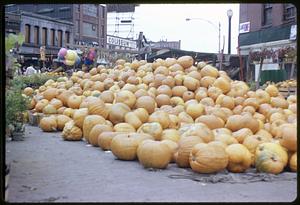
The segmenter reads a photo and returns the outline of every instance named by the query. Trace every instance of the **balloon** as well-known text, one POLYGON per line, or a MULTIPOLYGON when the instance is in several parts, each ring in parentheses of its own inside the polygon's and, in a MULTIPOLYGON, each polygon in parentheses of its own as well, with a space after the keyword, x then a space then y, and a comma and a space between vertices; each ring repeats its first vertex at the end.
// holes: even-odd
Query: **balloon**
POLYGON ((77 56, 77 53, 75 51, 71 50, 67 50, 67 53, 65 57, 66 60, 75 61, 77 56))
POLYGON ((90 64, 94 63, 90 60, 86 58, 84 62, 84 64, 88 65, 92 65, 90 64))
POLYGON ((76 63, 74 62, 76 61, 66 60, 64 62, 65 65, 72 66, 76 63))
POLYGON ((67 53, 67 49, 65 48, 61 48, 58 53, 59 58, 60 57, 64 57, 67 53))
POLYGON ((81 60, 79 56, 77 56, 75 64, 78 65, 80 64, 81 60))

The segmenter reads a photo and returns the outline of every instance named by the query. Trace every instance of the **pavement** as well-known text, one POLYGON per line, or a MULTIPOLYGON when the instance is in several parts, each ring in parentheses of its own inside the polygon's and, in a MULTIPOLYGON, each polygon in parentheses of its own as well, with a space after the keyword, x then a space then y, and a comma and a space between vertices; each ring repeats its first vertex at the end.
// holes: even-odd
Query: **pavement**
POLYGON ((118 161, 110 151, 103 151, 98 147, 92 147, 84 141, 69 142, 63 140, 60 132, 52 133, 44 133, 38 127, 26 126, 25 141, 6 141, 6 162, 11 166, 9 183, 8 202, 290 202, 295 200, 297 196, 297 174, 289 172, 274 176, 263 175, 254 180, 255 176, 252 174, 245 181, 247 174, 232 174, 224 173, 221 177, 215 178, 220 175, 202 175, 194 172, 190 169, 178 168, 174 163, 169 165, 166 170, 145 169, 136 161, 118 161), (236 180, 237 176, 244 180, 236 180), (227 179, 230 175, 231 181, 227 179))

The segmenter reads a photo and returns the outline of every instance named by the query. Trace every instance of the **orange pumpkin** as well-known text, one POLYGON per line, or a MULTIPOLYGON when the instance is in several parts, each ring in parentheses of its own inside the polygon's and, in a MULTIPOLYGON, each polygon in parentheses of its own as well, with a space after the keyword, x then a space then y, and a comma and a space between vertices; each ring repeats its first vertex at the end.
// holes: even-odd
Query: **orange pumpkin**
POLYGON ((65 115, 57 115, 56 119, 57 123, 57 130, 63 130, 66 123, 72 120, 71 118, 65 115))
POLYGON ((44 117, 40 120, 39 127, 45 132, 52 132, 57 130, 57 124, 56 117, 52 115, 48 117, 44 117))
POLYGON ((227 168, 229 171, 237 173, 244 172, 251 166, 251 154, 247 148, 244 145, 240 144, 232 144, 226 147, 226 153, 228 154, 229 158, 227 168))
POLYGON ((94 125, 90 131, 89 136, 89 143, 94 146, 98 146, 98 138, 101 133, 106 132, 112 132, 113 130, 114 129, 110 126, 105 124, 97 124, 95 125, 94 125))
POLYGON ((72 120, 70 121, 68 121, 65 125, 62 132, 62 136, 64 140, 66 140, 77 141, 82 139, 82 132, 80 128, 76 126, 74 121, 72 120))

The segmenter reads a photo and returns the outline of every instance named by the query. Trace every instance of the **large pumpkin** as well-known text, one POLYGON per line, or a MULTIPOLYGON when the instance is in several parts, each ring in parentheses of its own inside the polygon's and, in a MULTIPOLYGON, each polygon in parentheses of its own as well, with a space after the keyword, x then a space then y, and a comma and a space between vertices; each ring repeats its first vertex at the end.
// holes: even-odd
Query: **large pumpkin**
POLYGON ((167 145, 170 149, 172 153, 171 159, 170 162, 173 163, 171 162, 176 162, 175 159, 175 154, 178 150, 179 146, 178 143, 175 142, 171 140, 167 139, 163 140, 160 142, 163 143, 167 145))
POLYGON ((194 59, 190 56, 182 56, 177 59, 177 63, 181 65, 184 69, 186 69, 190 67, 194 64, 194 59))
POLYGON ((83 97, 81 96, 73 95, 68 98, 68 103, 67 103, 69 108, 75 109, 79 109, 81 103, 83 99, 83 97))
POLYGON ((237 139, 238 142, 242 144, 244 140, 247 136, 253 135, 253 132, 248 128, 243 128, 241 129, 236 131, 232 133, 232 136, 237 139))
POLYGON ((178 130, 176 129, 167 129, 163 130, 161 138, 163 140, 169 140, 173 141, 177 143, 178 142, 180 138, 180 134, 178 130))
POLYGON ((90 115, 86 116, 83 122, 82 131, 83 129, 83 136, 88 143, 89 141, 89 134, 92 128, 97 124, 104 124, 106 123, 105 119, 101 116, 97 115, 90 115))
POLYGON ((80 128, 76 126, 74 121, 72 120, 68 122, 67 122, 64 127, 62 132, 62 136, 64 140, 77 141, 81 140, 82 138, 82 132, 80 128))
POLYGON ((43 99, 39 101, 38 101, 35 106, 36 113, 37 112, 42 112, 44 107, 47 105, 48 105, 49 101, 47 99, 43 99))
POLYGON ((67 91, 64 91, 60 94, 57 96, 57 99, 61 100, 64 106, 68 106, 68 98, 73 95, 76 94, 70 90, 65 90, 67 91))
POLYGON ((190 167, 189 158, 190 153, 194 145, 198 144, 203 142, 203 140, 197 136, 186 136, 188 137, 183 137, 179 140, 178 145, 178 150, 176 154, 175 160, 177 165, 180 167, 184 168, 186 167, 190 167))
POLYGON ((282 124, 279 129, 280 129, 279 135, 278 137, 280 141, 280 144, 284 147, 288 149, 289 151, 293 151, 293 152, 297 151, 297 128, 291 124, 282 124))
POLYGON ((172 155, 172 150, 166 144, 161 142, 162 141, 156 141, 152 140, 148 139, 150 140, 145 140, 140 143, 137 150, 137 156, 140 163, 146 168, 156 168, 163 169, 167 167, 171 159, 172 155))
POLYGON ((229 162, 227 168, 229 171, 234 172, 243 172, 247 170, 251 165, 251 154, 247 148, 244 145, 240 144, 232 144, 226 147, 226 153, 228 154, 229 158, 229 162))
POLYGON ((274 143, 262 143, 256 148, 255 157, 255 166, 257 170, 261 172, 265 172, 274 174, 278 174, 281 173, 288 162, 288 156, 287 152, 280 144, 274 143))
POLYGON ((121 91, 116 93, 115 102, 118 103, 118 102, 126 104, 128 107, 133 108, 134 104, 135 106, 136 101, 136 97, 131 91, 125 90, 121 90, 121 91))
POLYGON ((114 129, 110 126, 105 124, 98 124, 94 125, 90 131, 88 139, 89 139, 89 143, 94 146, 98 146, 98 138, 101 133, 106 132, 112 132, 113 130, 114 129))
POLYGON ((295 152, 295 154, 294 152, 290 158, 289 162, 289 166, 291 170, 291 171, 296 172, 297 172, 297 152, 295 152))
POLYGON ((228 155, 226 152, 224 147, 215 143, 207 143, 209 144, 202 143, 201 143, 194 145, 190 153, 189 158, 189 162, 191 167, 193 171, 201 173, 215 173, 223 170, 227 167, 228 163, 228 155))
POLYGON ((126 113, 124 118, 125 122, 130 124, 136 129, 138 129, 143 123, 137 115, 137 114, 133 112, 129 112, 127 113, 126 113))
POLYGON ((225 145, 238 144, 237 138, 236 140, 232 135, 228 134, 218 134, 216 135, 215 136, 215 141, 220 141, 224 143, 225 145))
POLYGON ((43 117, 40 121, 39 125, 41 129, 45 132, 52 132, 57 130, 57 126, 56 117, 52 115, 48 117, 43 117))
POLYGON ((136 132, 136 130, 131 124, 127 123, 119 123, 114 126, 114 131, 118 132, 122 132, 129 133, 136 132))
POLYGON ((182 129, 181 137, 193 136, 197 136, 203 140, 203 142, 207 143, 214 140, 214 134, 211 129, 208 128, 205 124, 201 123, 197 123, 189 125, 188 125, 179 129, 179 131, 180 133, 182 129))
POLYGON ((45 90, 43 94, 44 99, 47 99, 49 101, 56 97, 58 94, 58 89, 56 88, 49 88, 45 90))
POLYGON ((138 128, 137 133, 143 133, 151 135, 156 140, 161 140, 161 136, 162 136, 163 129, 160 123, 156 122, 148 122, 150 123, 145 123, 139 127, 139 130, 138 128))
POLYGON ((46 114, 56 114, 57 112, 57 111, 53 105, 51 104, 47 104, 43 109, 43 113, 46 114))
POLYGON ((111 110, 109 114, 109 120, 114 124, 120 123, 125 121, 125 116, 129 111, 130 113, 130 109, 126 104, 122 103, 116 103, 112 105, 110 110, 111 110))
POLYGON ((190 115, 194 120, 200 116, 204 113, 204 106, 202 104, 198 103, 196 104, 189 104, 186 109, 186 113, 190 115))
POLYGON ((160 123, 163 129, 164 129, 168 128, 170 123, 170 119, 168 113, 167 113, 163 111, 156 111, 152 113, 149 117, 148 122, 156 122, 160 123))
POLYGON ((101 133, 98 136, 98 146, 101 147, 102 150, 110 150, 111 140, 112 142, 113 137, 114 137, 119 134, 125 134, 120 132, 105 131, 101 133))
POLYGON ((73 119, 75 123, 76 126, 82 129, 85 117, 88 116, 88 109, 86 108, 81 108, 79 109, 74 111, 73 115, 73 119))
POLYGON ((64 127, 66 123, 72 120, 71 118, 65 115, 57 115, 56 119, 57 121, 57 130, 61 130, 59 131, 63 130, 64 127))
POLYGON ((135 107, 138 108, 143 108, 147 110, 148 114, 152 114, 155 110, 156 106, 156 102, 155 101, 152 97, 148 96, 143 96, 139 98, 136 101, 135 107))
POLYGON ((224 122, 221 118, 217 117, 214 115, 203 115, 199 117, 194 121, 197 123, 199 122, 204 124, 207 125, 208 128, 213 129, 220 128, 224 127, 224 122))
POLYGON ((152 135, 137 133, 128 133, 124 134, 119 134, 114 137, 113 138, 111 142, 110 147, 112 152, 118 159, 125 160, 135 160, 137 156, 137 149, 140 143, 144 140, 149 139, 153 139, 152 135))
POLYGON ((54 106, 56 110, 57 110, 63 106, 63 103, 58 99, 54 98, 48 103, 54 106))

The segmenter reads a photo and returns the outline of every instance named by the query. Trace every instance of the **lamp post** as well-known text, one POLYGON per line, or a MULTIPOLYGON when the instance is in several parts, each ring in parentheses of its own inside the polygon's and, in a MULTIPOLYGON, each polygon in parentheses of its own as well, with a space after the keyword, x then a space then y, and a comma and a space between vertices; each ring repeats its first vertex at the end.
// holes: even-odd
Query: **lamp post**
POLYGON ((220 22, 219 22, 217 27, 215 24, 208 20, 201 18, 186 18, 186 21, 195 20, 200 20, 205 21, 214 26, 214 29, 215 27, 218 31, 218 44, 219 42, 218 49, 218 53, 220 53, 220 40, 221 26, 220 22))
POLYGON ((230 8, 227 12, 228 20, 229 20, 228 31, 228 54, 232 53, 231 52, 231 19, 233 15, 233 12, 230 8))

